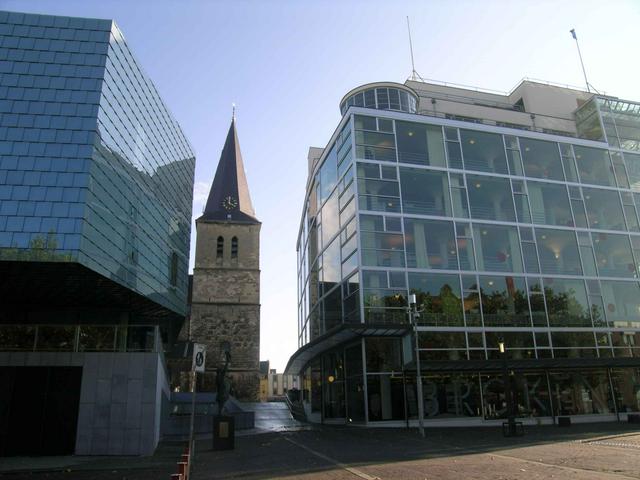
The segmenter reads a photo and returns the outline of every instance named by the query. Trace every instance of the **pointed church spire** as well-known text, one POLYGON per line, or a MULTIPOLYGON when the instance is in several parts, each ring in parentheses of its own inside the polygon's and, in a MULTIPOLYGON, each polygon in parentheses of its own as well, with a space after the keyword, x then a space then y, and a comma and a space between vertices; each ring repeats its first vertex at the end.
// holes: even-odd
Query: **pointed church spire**
POLYGON ((260 223, 255 217, 255 213, 251 201, 235 125, 235 106, 234 104, 231 124, 220 158, 214 179, 203 214, 198 220, 227 221, 249 223, 260 223))

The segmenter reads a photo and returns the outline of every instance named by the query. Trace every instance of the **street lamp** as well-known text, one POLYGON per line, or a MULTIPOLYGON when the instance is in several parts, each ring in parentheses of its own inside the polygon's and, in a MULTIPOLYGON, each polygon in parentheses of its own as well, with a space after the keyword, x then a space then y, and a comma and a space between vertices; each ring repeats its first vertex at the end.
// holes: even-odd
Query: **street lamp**
POLYGON ((408 308, 411 326, 412 324, 415 343, 416 369, 416 379, 418 403, 418 410, 419 430, 420 434, 423 438, 425 437, 424 424, 424 403, 422 387, 421 368, 419 352, 418 335, 417 321, 419 317, 419 311, 417 307, 416 298, 416 294, 410 294, 409 297, 409 310, 408 308))
POLYGON ((513 400, 511 380, 508 372, 507 363, 505 343, 503 338, 500 338, 498 344, 502 360, 503 380, 505 391, 505 397, 507 409, 507 417, 508 431, 506 436, 516 436, 517 434, 516 430, 515 415, 513 407, 513 400))

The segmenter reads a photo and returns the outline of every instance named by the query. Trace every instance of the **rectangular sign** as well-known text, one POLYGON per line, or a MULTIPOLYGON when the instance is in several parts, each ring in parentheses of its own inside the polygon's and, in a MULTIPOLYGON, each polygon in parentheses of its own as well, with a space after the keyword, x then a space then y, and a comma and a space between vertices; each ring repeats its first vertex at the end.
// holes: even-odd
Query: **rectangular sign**
POLYGON ((192 368, 195 372, 204 373, 205 371, 206 346, 202 344, 194 343, 193 348, 193 353, 192 368))

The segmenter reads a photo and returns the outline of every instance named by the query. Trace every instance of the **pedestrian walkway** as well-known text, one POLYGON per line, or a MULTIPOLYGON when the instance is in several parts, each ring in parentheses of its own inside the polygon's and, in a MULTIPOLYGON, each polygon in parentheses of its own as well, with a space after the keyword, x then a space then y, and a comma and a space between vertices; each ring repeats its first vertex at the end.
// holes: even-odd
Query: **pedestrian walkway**
POLYGON ((311 425, 299 421, 293 418, 285 402, 256 402, 254 403, 242 403, 241 406, 245 411, 254 411, 254 429, 237 431, 237 435, 241 436, 252 435, 262 433, 277 432, 298 431, 312 429, 311 425))
POLYGON ((499 428, 467 428, 428 429, 426 438, 421 438, 415 429, 359 428, 325 426, 307 430, 246 436, 236 439, 236 449, 229 451, 212 451, 208 445, 199 444, 193 480, 206 480, 240 478, 252 480, 273 479, 333 480, 422 479, 457 480, 461 478, 527 480, 555 478, 570 478, 574 480, 607 480, 640 479, 640 457, 636 448, 629 448, 640 440, 640 430, 634 425, 609 423, 601 424, 575 425, 569 428, 553 426, 529 427, 524 437, 504 438, 499 428))

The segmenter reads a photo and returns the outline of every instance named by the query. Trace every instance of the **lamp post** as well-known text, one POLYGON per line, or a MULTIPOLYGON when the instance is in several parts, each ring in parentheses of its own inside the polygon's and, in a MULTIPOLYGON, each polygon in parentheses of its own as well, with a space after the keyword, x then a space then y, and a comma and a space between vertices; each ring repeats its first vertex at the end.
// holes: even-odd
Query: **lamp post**
POLYGON ((409 310, 410 322, 413 328, 414 339, 415 343, 416 369, 416 383, 417 387, 419 432, 422 437, 425 438, 424 421, 424 403, 422 387, 421 368, 419 352, 417 321, 419 317, 419 313, 416 302, 416 294, 409 294, 409 310))
POLYGON ((507 409, 508 432, 506 436, 516 436, 517 434, 516 430, 515 415, 513 407, 513 400, 511 380, 508 372, 507 363, 505 343, 503 338, 501 338, 498 343, 502 361, 503 380, 505 391, 505 397, 507 409))

